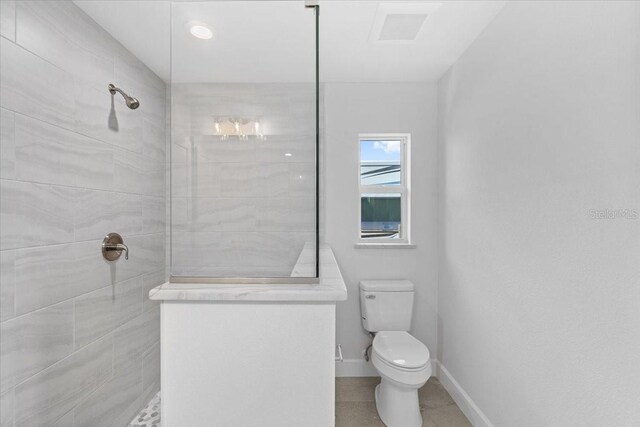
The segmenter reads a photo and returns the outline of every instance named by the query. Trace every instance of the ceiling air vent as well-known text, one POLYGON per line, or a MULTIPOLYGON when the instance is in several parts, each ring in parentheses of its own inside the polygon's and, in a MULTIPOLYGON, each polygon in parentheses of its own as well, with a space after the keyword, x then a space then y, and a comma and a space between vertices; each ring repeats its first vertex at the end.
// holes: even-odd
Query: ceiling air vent
POLYGON ((440 7, 441 3, 423 2, 394 2, 392 3, 380 3, 378 10, 375 17, 369 38, 369 41, 373 43, 412 43, 418 38, 421 31, 428 16, 433 13, 440 7))

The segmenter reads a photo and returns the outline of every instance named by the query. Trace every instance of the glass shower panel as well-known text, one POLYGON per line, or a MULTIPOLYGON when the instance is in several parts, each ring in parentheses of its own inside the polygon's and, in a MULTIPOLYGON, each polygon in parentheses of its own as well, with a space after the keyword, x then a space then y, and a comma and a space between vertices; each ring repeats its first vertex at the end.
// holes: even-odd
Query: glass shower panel
POLYGON ((300 1, 217 1, 213 2, 177 2, 172 4, 171 153, 171 276, 205 277, 209 278, 242 277, 262 278, 300 276, 315 277, 316 223, 316 127, 315 14, 300 1))

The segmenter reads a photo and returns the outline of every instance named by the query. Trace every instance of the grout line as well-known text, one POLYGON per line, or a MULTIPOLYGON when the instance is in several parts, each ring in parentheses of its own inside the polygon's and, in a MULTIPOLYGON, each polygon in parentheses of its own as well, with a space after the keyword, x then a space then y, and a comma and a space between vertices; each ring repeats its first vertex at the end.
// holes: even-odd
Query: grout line
MULTIPOLYGON (((70 409, 61 416, 55 419, 54 424, 64 417, 68 414, 75 411, 75 408, 78 406, 76 405, 70 409)), ((73 414, 74 416, 74 420, 75 418, 75 414, 73 414)), ((13 427, 13 426, 14 425, 10 426, 13 427)), ((82 400, 81 401, 82 403, 82 400)))
POLYGON ((73 331, 72 342, 73 346, 72 348, 72 352, 75 351, 76 347, 76 332, 77 334, 76 325, 76 305, 77 307, 76 301, 77 297, 76 296, 73 300, 72 308, 73 312, 73 318, 72 333, 73 331))
POLYGON ((97 188, 86 187, 72 186, 64 184, 55 184, 46 182, 36 181, 23 180, 12 178, 0 178, 1 181, 15 182, 31 184, 38 185, 45 185, 57 187, 68 188, 80 190, 86 190, 99 191, 113 193, 117 194, 134 195, 144 197, 148 197, 163 198, 164 196, 160 195, 140 193, 118 191, 112 190, 108 190, 97 188))
POLYGON ((142 150, 138 152, 116 144, 112 142, 103 140, 74 129, 71 129, 52 122, 46 121, 41 118, 32 116, 6 106, 2 106, 1 108, 30 119, 38 121, 66 132, 72 133, 74 134, 108 146, 117 150, 123 151, 127 153, 137 155, 159 164, 166 164, 166 152, 165 155, 165 159, 161 160, 154 157, 149 156, 142 150))
POLYGON ((149 345, 147 349, 141 353, 141 356, 143 364, 143 369, 144 367, 144 357, 149 354, 153 347, 159 344, 161 340, 159 337, 156 341, 149 345))
POLYGON ((116 328, 111 332, 114 336, 112 339, 111 362, 111 366, 112 376, 115 376, 115 332, 117 328, 116 328))
POLYGON ((42 118, 32 116, 6 106, 2 106, 2 108, 13 113, 45 124, 56 128, 66 132, 74 134, 93 141, 127 153, 140 156, 157 164, 166 164, 166 152, 163 160, 147 155, 144 150, 137 152, 121 145, 118 145, 112 142, 103 140, 77 130, 62 126, 58 124, 43 120, 42 118))
MULTIPOLYGON (((107 335, 102 337, 73 351, 67 355, 48 366, 33 374, 27 378, 20 382, 14 385, 12 389, 15 390, 20 386, 34 377, 55 366, 59 364, 69 358, 75 355, 82 350, 98 342, 106 337, 107 335)), ((14 400, 15 402, 15 397, 14 400)))
MULTIPOLYGON (((19 1, 16 0, 14 37, 14 41, 2 36, 4 38, 22 49, 70 76, 75 80, 83 78, 81 76, 74 74, 70 71, 64 69, 59 65, 22 45, 18 40, 17 36, 18 26, 17 18, 19 1)), ((108 60, 110 56, 113 63, 113 77, 115 80, 116 74, 116 63, 119 61, 129 66, 133 65, 125 58, 118 55, 122 52, 112 51, 106 56, 96 53, 95 51, 89 50, 78 44, 73 43, 74 48, 98 58, 108 60)), ((158 76, 145 64, 139 59, 128 49, 116 40, 117 43, 124 53, 134 58, 133 67, 137 68, 141 65, 146 71, 159 80, 164 87, 164 91, 166 92, 167 83, 158 76)), ((159 88, 154 86, 153 84, 149 85, 145 76, 142 81, 136 82, 140 90, 158 98, 162 97, 155 92, 160 92, 159 88)), ((92 23, 100 28, 103 28, 87 15, 83 12, 83 14, 90 19, 92 23)), ((112 34, 106 33, 109 37, 113 38, 112 34)), ((103 40, 98 44, 104 44, 103 40)), ((88 85, 93 88, 96 86, 88 85)), ((131 81, 136 81, 130 78, 131 81)), ((109 93, 105 91, 105 94, 109 93)))
MULTIPOLYGON (((111 352, 112 358, 111 356, 112 363, 110 376, 103 382, 97 385, 95 389, 91 391, 88 395, 80 397, 76 403, 76 405, 70 410, 75 411, 76 408, 89 400, 93 395, 97 394, 100 389, 111 381, 115 377, 115 373, 113 365, 113 355, 114 341, 112 338, 112 348, 111 352)), ((74 424, 75 422, 75 412, 74 414, 74 424)))
MULTIPOLYGON (((90 239, 88 240, 76 240, 59 243, 49 244, 45 245, 29 246, 14 248, 9 248, 0 250, 0 252, 18 251, 45 248, 53 248, 59 246, 86 243, 97 243, 99 244, 103 241, 99 239, 90 239)), ((157 235, 164 235, 164 233, 159 231, 152 233, 128 234, 127 235, 128 238, 146 237, 157 235)))
MULTIPOLYGON (((124 280, 103 286, 99 288, 80 294, 74 296, 30 311, 13 317, 0 322, 0 326, 1 325, 14 320, 52 307, 56 305, 68 302, 105 288, 121 284, 125 282, 140 278, 143 280, 145 275, 153 274, 165 271, 163 269, 159 269, 152 272, 145 272, 124 280)), ((117 329, 123 325, 119 325, 116 329, 117 329)), ((74 305, 74 312, 75 310, 75 303, 74 305)), ((74 340, 74 347, 75 345, 75 338, 74 340)), ((143 299, 144 297, 144 291, 143 293, 143 299)), ((75 323, 75 317, 74 319, 74 325, 75 323)), ((87 345, 79 348, 83 348, 87 345)), ((103 337, 107 335, 106 333, 103 337)))
POLYGON ((13 35, 14 41, 17 45, 18 22, 18 12, 19 8, 18 3, 16 0, 14 3, 14 11, 13 18, 14 24, 13 35))
POLYGON ((52 123, 17 110, 4 106, 0 107, 26 118, 37 121, 46 125, 54 127, 65 132, 72 133, 85 138, 113 148, 144 157, 148 160, 151 160, 158 163, 166 163, 166 153, 165 154, 165 159, 161 160, 149 156, 144 154, 144 151, 140 152, 137 152, 112 142, 103 140, 81 132, 76 129, 70 129, 56 123, 52 123))

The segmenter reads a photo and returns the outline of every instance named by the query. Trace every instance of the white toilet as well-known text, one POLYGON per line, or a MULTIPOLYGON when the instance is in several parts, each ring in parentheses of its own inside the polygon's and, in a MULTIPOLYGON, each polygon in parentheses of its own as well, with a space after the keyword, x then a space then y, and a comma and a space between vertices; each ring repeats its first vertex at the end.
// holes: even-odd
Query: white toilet
POLYGON ((381 419, 387 427, 418 427, 422 425, 418 396, 418 389, 424 385, 432 374, 429 350, 426 346, 407 332, 410 328, 413 308, 414 284, 405 280, 367 280, 360 282, 360 300, 362 321, 365 329, 376 334, 373 341, 371 359, 381 378, 381 382, 375 389, 376 408, 381 419))

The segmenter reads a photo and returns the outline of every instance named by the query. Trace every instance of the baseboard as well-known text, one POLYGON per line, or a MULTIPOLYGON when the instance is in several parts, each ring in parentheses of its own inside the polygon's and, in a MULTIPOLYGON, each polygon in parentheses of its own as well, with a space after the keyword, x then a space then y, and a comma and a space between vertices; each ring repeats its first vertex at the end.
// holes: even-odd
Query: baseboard
MULTIPOLYGON (((363 359, 345 359, 341 362, 336 362, 335 369, 335 377, 378 377, 379 375, 370 361, 368 362, 363 359)), ((438 377, 438 370, 439 364, 436 359, 431 359, 433 372, 432 375, 438 377)))
POLYGON ((461 410, 469 420, 474 427, 495 427, 461 386, 453 377, 449 371, 440 363, 436 360, 437 369, 433 371, 436 372, 440 382, 451 396, 461 410))
POLYGON ((341 362, 336 362, 335 367, 335 377, 361 377, 380 376, 370 361, 368 362, 363 359, 345 359, 341 362))

